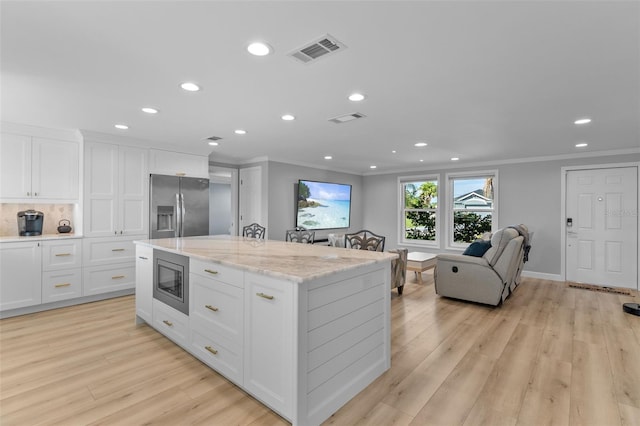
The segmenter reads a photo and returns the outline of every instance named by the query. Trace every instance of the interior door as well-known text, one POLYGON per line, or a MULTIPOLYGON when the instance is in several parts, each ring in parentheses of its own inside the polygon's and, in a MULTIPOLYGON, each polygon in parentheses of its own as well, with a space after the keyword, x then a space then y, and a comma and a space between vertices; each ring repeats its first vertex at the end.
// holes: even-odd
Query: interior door
POLYGON ((240 169, 240 222, 239 233, 242 234, 242 228, 253 223, 257 223, 263 226, 266 226, 262 219, 262 191, 261 166, 240 169))
POLYGON ((638 167, 621 167, 618 168, 567 171, 566 212, 566 279, 569 281, 613 287, 638 288, 638 196, 638 167))

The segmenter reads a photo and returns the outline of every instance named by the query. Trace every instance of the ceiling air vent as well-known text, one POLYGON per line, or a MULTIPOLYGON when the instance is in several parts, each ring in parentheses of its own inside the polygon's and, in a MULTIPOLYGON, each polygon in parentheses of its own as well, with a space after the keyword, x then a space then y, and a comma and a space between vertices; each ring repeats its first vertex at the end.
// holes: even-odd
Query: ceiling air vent
POLYGON ((332 118, 328 120, 337 124, 339 124, 347 122, 366 117, 364 114, 358 113, 350 113, 352 114, 348 114, 332 118))
POLYGON ((309 63, 319 58, 328 56, 329 55, 345 49, 347 46, 340 42, 328 34, 312 42, 301 48, 295 50, 288 55, 303 63, 309 63))
POLYGON ((215 141, 221 140, 223 138, 216 136, 212 136, 207 138, 206 139, 206 140, 215 141))

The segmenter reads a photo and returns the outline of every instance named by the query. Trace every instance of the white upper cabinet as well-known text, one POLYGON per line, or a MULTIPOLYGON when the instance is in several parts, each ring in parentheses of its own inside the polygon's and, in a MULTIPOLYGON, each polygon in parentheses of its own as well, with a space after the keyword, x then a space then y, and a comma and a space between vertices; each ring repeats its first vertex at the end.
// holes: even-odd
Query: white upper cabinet
POLYGON ((208 161, 208 157, 204 156, 151 149, 150 152, 150 174, 172 175, 194 177, 209 178, 208 161))
POLYGON ((3 133, 0 142, 0 198, 4 199, 33 201, 62 200, 73 201, 79 199, 79 144, 74 141, 67 141, 3 133))
POLYGON ((85 231, 84 235, 90 237, 148 234, 148 179, 147 150, 141 148, 101 143, 87 142, 85 146, 85 205, 84 209, 85 231))

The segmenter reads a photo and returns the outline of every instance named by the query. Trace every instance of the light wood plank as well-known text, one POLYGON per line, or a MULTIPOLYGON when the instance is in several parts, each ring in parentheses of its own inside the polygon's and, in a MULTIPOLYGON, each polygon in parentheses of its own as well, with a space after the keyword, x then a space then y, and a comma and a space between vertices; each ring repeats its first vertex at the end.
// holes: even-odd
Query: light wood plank
MULTIPOLYGON (((569 288, 563 283, 526 278, 501 307, 495 308, 440 297, 434 294, 432 273, 427 272, 421 285, 409 276, 402 297, 391 291, 392 355, 391 368, 324 423, 336 425, 437 424, 491 425, 584 424, 640 425, 640 358, 640 318, 622 313, 621 303, 638 301, 637 294, 626 296, 569 288)), ((0 320, 0 424, 5 425, 176 424, 285 425, 286 421, 148 326, 134 324, 134 300, 131 296, 0 320)))

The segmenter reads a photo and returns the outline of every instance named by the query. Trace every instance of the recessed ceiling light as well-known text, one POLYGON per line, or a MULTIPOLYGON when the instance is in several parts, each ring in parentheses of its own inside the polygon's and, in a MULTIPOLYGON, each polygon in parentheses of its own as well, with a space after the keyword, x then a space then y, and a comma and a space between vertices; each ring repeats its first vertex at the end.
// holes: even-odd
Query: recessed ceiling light
POLYGON ((219 144, 220 143, 213 141, 211 141, 207 143, 211 146, 218 146, 219 144))
POLYGON ((247 133, 246 130, 240 129, 238 129, 233 132, 239 135, 243 135, 247 133))
POLYGON ((396 150, 394 150, 390 151, 394 154, 396 153, 396 150))
POLYGON ((588 146, 588 143, 579 143, 575 145, 575 147, 580 148, 588 146))
POLYGON ((265 56, 271 53, 272 51, 271 47, 266 43, 262 42, 256 42, 249 44, 247 47, 247 51, 253 55, 258 56, 265 56))
POLYGON ((328 155, 323 157, 325 158, 323 159, 327 160, 331 160, 332 158, 332 156, 328 155))
POLYGON ((347 98, 351 101, 358 102, 363 100, 367 97, 363 94, 357 93, 353 93, 347 98))
POLYGON ((574 124, 579 125, 583 124, 587 124, 591 122, 592 120, 589 118, 582 118, 574 121, 574 124))
POLYGON ((199 86, 197 84, 190 82, 184 82, 186 83, 182 83, 180 87, 184 90, 187 91, 193 92, 201 90, 199 86))
POLYGON ((293 115, 289 114, 284 114, 286 115, 282 115, 281 119, 286 121, 290 121, 295 120, 295 117, 293 115))
POLYGON ((151 114, 156 114, 159 112, 158 109, 150 107, 143 107, 141 110, 146 113, 151 114))
POLYGON ((421 159, 420 158, 419 162, 423 162, 425 160, 421 159))
POLYGON ((372 165, 371 164, 370 169, 375 169, 378 167, 376 165, 372 165))
POLYGON ((121 130, 126 130, 130 128, 127 125, 123 124, 116 124, 114 127, 121 130))
POLYGON ((457 161, 460 159, 457 157, 453 157, 452 156, 451 161, 457 161))
POLYGON ((414 146, 419 147, 424 147, 428 145, 426 142, 417 142, 419 143, 415 143, 414 146))

